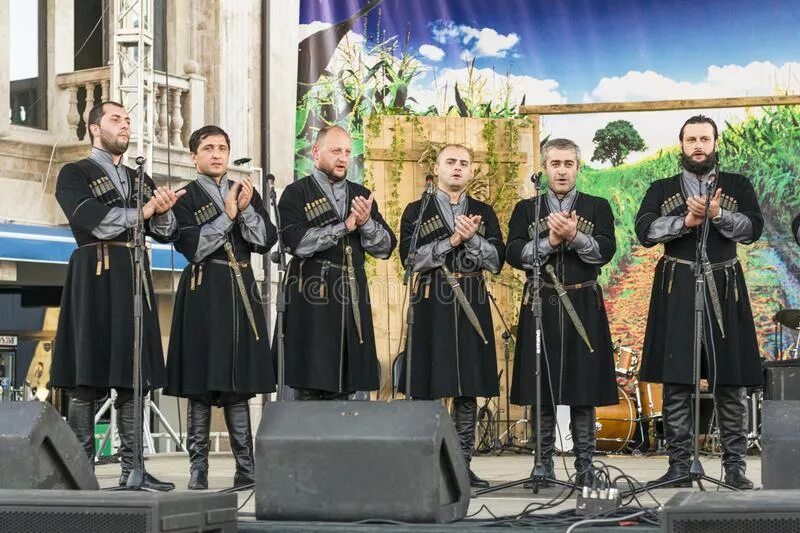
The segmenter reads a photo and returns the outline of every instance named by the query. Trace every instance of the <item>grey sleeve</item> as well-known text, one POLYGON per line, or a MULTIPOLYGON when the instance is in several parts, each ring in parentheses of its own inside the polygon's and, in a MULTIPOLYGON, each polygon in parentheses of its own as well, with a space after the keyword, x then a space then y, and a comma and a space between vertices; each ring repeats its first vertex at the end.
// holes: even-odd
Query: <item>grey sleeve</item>
POLYGON ((193 259, 194 262, 199 262, 206 258, 209 254, 218 249, 224 242, 227 234, 233 226, 233 222, 224 212, 211 222, 202 226, 200 232, 198 243, 193 259))
MULTIPOLYGON (((547 237, 539 237, 539 254, 540 264, 546 262, 548 256, 552 254, 555 250, 551 245, 547 237)), ((532 239, 523 247, 522 254, 522 265, 528 268, 533 268, 534 248, 534 243, 532 239)))
POLYGON ((736 242, 745 242, 752 241, 753 237, 753 229, 751 220, 745 215, 741 213, 734 213, 723 209, 719 222, 714 223, 717 229, 723 236, 736 242))
POLYGON ((374 219, 370 218, 367 222, 358 228, 361 244, 364 250, 371 255, 379 259, 385 259, 389 257, 389 253, 391 249, 391 239, 388 231, 381 224, 377 223, 374 219))
POLYGON ((575 251, 583 262, 590 264, 600 264, 602 260, 598 243, 593 237, 578 230, 575 237, 567 246, 567 249, 575 251))
POLYGON ((426 244, 418 248, 415 256, 414 271, 417 272, 425 271, 440 267, 444 263, 446 256, 453 248, 450 243, 448 236, 438 241, 426 244))
POLYGON ((487 270, 495 274, 499 273, 500 269, 499 258, 496 248, 484 237, 476 233, 472 238, 464 243, 468 255, 475 259, 477 264, 480 269, 487 270))
POLYGON ((168 238, 174 234, 177 229, 177 221, 172 210, 171 209, 162 215, 154 215, 150 220, 150 228, 153 233, 163 237, 168 238))
POLYGON ((663 216, 656 219, 652 222, 647 232, 647 240, 654 243, 662 243, 667 242, 686 234, 692 231, 684 226, 684 216, 676 215, 672 216, 663 216))
POLYGON ((304 234, 296 248, 292 252, 295 256, 303 258, 312 256, 317 252, 330 248, 336 244, 347 232, 344 222, 340 222, 319 228, 311 228, 304 234))
POLYGON ((127 208, 115 207, 110 209, 106 215, 96 227, 90 232, 96 237, 102 240, 106 240, 116 236, 135 225, 137 218, 137 208, 127 208))
POLYGON ((266 224, 262 217, 257 213, 251 204, 239 213, 240 230, 244 239, 253 244, 262 246, 266 246, 267 238, 266 224))

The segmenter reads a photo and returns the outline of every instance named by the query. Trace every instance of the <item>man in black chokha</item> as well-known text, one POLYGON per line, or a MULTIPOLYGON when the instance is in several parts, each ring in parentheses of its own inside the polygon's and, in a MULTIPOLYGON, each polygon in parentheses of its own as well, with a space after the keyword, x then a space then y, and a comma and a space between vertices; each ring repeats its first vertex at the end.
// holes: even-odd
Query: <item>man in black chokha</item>
MULTIPOLYGON (((751 244, 760 238, 764 222, 754 190, 749 180, 742 175, 717 171, 718 130, 714 121, 699 114, 687 120, 680 131, 682 170, 677 175, 653 182, 644 198, 636 219, 636 234, 641 243, 647 247, 663 244, 664 254, 657 264, 651 295, 640 380, 663 383, 664 432, 669 456, 669 469, 654 482, 677 480, 689 473, 692 449, 692 399, 694 384, 694 306, 696 246, 706 214, 705 203, 710 181, 711 196, 708 215, 711 224, 708 232, 707 249, 710 270, 706 276, 706 310, 709 318, 705 322, 701 365, 714 393, 726 483, 740 489, 749 489, 754 486, 746 476, 747 431, 745 387, 762 385, 762 374, 754 323, 742 269, 737 258, 738 244, 751 244)), ((691 486, 685 479, 674 486, 691 486)))
POLYGON ((230 150, 229 135, 219 127, 210 125, 199 129, 190 136, 189 147, 197 172, 196 179, 184 188, 186 194, 173 208, 180 228, 180 238, 174 245, 189 261, 183 272, 177 291, 167 363, 168 385, 165 389, 166 394, 188 398, 187 416, 190 469, 189 489, 208 489, 208 466, 209 436, 212 406, 222 406, 236 466, 234 487, 252 484, 254 480, 253 445, 248 402, 255 394, 274 392, 276 382, 266 324, 250 261, 252 253, 265 253, 275 244, 277 234, 262 200, 249 177, 234 181, 227 173, 230 150))
MULTIPOLYGON (((498 394, 496 358, 492 317, 483 272, 499 273, 503 265, 505 249, 497 217, 491 206, 467 195, 466 188, 472 177, 472 154, 465 146, 453 144, 440 149, 433 172, 437 175, 437 187, 422 216, 417 251, 414 258, 414 270, 417 274, 412 303, 415 315, 415 325, 412 338, 411 383, 410 397, 420 399, 453 398, 452 415, 472 488, 489 487, 488 482, 478 477, 469 467, 475 434, 476 412, 476 397, 492 397, 498 394)), ((423 203, 419 200, 407 205, 401 220, 400 259, 407 262, 415 224, 423 203)), ((400 391, 405 392, 405 375, 400 376, 400 391)))
POLYGON ((312 149, 314 167, 311 174, 286 186, 279 203, 284 243, 294 257, 289 262, 285 296, 287 304, 285 316, 285 383, 294 388, 295 400, 345 400, 352 392, 377 390, 379 386, 378 364, 367 281, 364 265, 367 254, 380 259, 388 259, 396 244, 396 238, 380 213, 370 190, 348 179, 352 141, 350 135, 340 126, 328 126, 319 131, 312 149))
MULTIPOLYGON (((137 216, 136 171, 121 162, 128 147, 130 134, 130 116, 121 104, 108 101, 96 105, 89 112, 86 126, 93 149, 88 158, 64 166, 59 175, 56 187, 56 197, 68 220, 78 246, 71 256, 63 292, 52 367, 52 384, 69 390, 68 421, 93 465, 95 450, 94 429, 95 403, 113 388, 117 394, 115 402, 120 442, 121 475, 118 483, 124 487, 134 466, 134 414, 133 387, 134 309, 135 277, 133 239, 137 216)), ((149 266, 145 264, 144 281, 142 364, 142 387, 145 392, 163 387, 166 381, 156 303, 149 266)), ((183 192, 174 193, 165 187, 156 187, 150 176, 144 176, 143 192, 145 203, 142 207, 145 234, 161 242, 173 241, 177 235, 177 224, 171 209, 183 192)), ((153 490, 172 490, 175 484, 162 482, 145 472, 141 488, 153 490)))
MULTIPOLYGON (((539 197, 520 201, 515 207, 510 220, 507 259, 511 265, 524 271, 527 277, 519 321, 511 395, 512 403, 541 409, 541 461, 548 477, 555 479, 553 459, 556 435, 555 406, 570 405, 570 429, 575 453, 576 485, 583 486, 592 483, 592 456, 595 449, 595 407, 618 403, 610 332, 601 289, 597 282, 602 266, 611 260, 616 250, 613 213, 607 200, 577 191, 576 183, 580 162, 580 148, 569 139, 552 139, 543 146, 542 155, 548 190, 539 197), (536 326, 532 310, 531 279, 534 274, 540 276, 542 312, 541 406, 536 406, 536 326), (540 271, 534 273, 534 239, 538 239, 540 271), (537 200, 541 205, 538 225, 535 219, 535 207, 537 200)), ((564 434, 568 428, 557 428, 564 434)))

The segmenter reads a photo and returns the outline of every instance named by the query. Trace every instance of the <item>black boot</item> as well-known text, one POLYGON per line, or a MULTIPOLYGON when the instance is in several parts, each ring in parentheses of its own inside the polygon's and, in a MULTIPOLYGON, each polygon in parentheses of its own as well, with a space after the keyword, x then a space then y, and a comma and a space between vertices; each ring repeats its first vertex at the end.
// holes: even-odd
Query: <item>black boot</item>
POLYGON ((663 422, 665 439, 669 458, 669 467, 666 473, 649 484, 659 484, 683 478, 683 481, 672 483, 666 486, 685 488, 691 487, 692 483, 687 477, 691 463, 692 427, 692 404, 691 400, 692 386, 665 383, 663 387, 663 422))
POLYGON ((73 396, 70 399, 68 410, 68 423, 75 434, 89 460, 91 466, 94 470, 95 447, 94 426, 95 405, 93 401, 86 401, 73 396))
POLYGON ((593 456, 595 449, 595 408, 591 406, 571 406, 570 410, 571 422, 571 434, 574 445, 575 459, 574 464, 576 471, 575 484, 579 487, 592 486, 594 482, 594 477, 592 468, 593 456))
POLYGON ((452 417, 459 440, 462 456, 467 467, 470 484, 472 488, 485 488, 489 487, 489 482, 480 478, 470 469, 472 448, 474 444, 477 407, 477 403, 475 397, 456 397, 453 401, 452 417))
POLYGON ((234 478, 234 487, 239 487, 255 483, 255 472, 253 454, 253 440, 250 419, 248 401, 243 401, 224 406, 225 421, 228 429, 230 445, 236 464, 236 472, 234 478))
MULTIPOLYGON (((556 479, 554 470, 553 453, 554 455, 556 437, 555 428, 556 422, 555 411, 552 405, 543 405, 541 413, 541 462, 545 470, 545 474, 547 478, 556 479)), ((554 484, 548 481, 543 481, 538 484, 538 488, 550 488, 554 484)), ((530 489, 534 488, 534 482, 530 481, 523 484, 523 488, 530 489)), ((535 405, 531 411, 535 421, 535 405)), ((535 465, 531 472, 531 478, 534 475, 535 465)), ((566 432, 566 427, 561 429, 566 432)))
POLYGON ((211 406, 198 400, 189 400, 187 408, 187 442, 189 454, 190 470, 190 478, 187 489, 194 490, 203 490, 208 488, 208 466, 209 438, 211 415, 211 406))
MULTIPOLYGON (((134 403, 133 399, 127 399, 117 406, 117 422, 120 440, 119 452, 121 464, 121 474, 119 480, 119 485, 123 486, 127 485, 129 475, 134 466, 134 455, 133 451, 134 445, 134 403)), ((145 490, 164 491, 170 491, 176 487, 173 483, 160 481, 145 471, 143 471, 143 479, 141 488, 145 490)))
POLYGON ((753 483, 745 475, 746 468, 747 436, 746 418, 747 414, 746 405, 746 392, 744 387, 717 385, 716 390, 716 397, 717 417, 723 453, 722 461, 725 472, 725 483, 741 490, 748 490, 753 488, 753 483))

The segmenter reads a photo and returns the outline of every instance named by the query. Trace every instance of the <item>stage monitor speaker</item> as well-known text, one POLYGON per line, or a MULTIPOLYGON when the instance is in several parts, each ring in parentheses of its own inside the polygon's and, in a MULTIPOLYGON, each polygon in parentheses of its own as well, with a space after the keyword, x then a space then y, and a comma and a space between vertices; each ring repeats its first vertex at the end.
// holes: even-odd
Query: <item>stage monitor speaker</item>
POLYGON ((51 404, 31 400, 30 402, 0 402, 0 489, 98 489, 98 483, 88 459, 73 432, 51 404))
POLYGON ((761 439, 762 449, 761 460, 762 466, 761 470, 762 482, 764 489, 800 489, 800 401, 784 401, 764 400, 762 404, 762 412, 761 439))
POLYGON ((193 494, 184 492, 166 493, 153 493, 134 491, 109 492, 105 491, 82 491, 0 490, 0 530, 11 532, 47 532, 70 533, 108 532, 119 533, 233 533, 237 531, 237 496, 233 494, 207 493, 193 494))
POLYGON ((367 519, 395 520, 405 522, 441 523, 459 520, 465 516, 470 501, 470 490, 467 473, 452 420, 440 401, 396 401, 392 402, 346 401, 317 402, 293 401, 266 404, 256 439, 256 518, 264 520, 356 521, 367 519))
POLYGON ((765 380, 764 397, 765 400, 791 400, 795 401, 800 400, 800 359, 791 359, 793 360, 775 361, 769 361, 764 363, 764 376, 765 380))
POLYGON ((674 495, 664 506, 661 516, 662 533, 707 533, 711 532, 742 533, 764 532, 775 533, 795 533, 800 530, 800 491, 795 490, 785 491, 763 491, 722 492, 710 491, 706 492, 682 491, 674 495))

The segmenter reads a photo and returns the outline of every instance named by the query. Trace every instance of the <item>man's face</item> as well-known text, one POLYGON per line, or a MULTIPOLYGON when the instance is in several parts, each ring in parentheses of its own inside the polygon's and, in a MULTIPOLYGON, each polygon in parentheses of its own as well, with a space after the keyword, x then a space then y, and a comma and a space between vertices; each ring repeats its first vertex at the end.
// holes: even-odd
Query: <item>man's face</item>
POLYGON ((575 152, 570 149, 554 149, 549 150, 547 158, 545 162, 545 172, 548 182, 548 186, 552 191, 558 195, 565 195, 575 187, 576 179, 579 168, 579 164, 575 152))
POLYGON ((681 144, 683 155, 684 167, 691 171, 696 171, 693 169, 703 169, 710 170, 713 165, 712 159, 715 163, 715 156, 713 155, 716 151, 717 143, 714 137, 714 133, 713 126, 708 123, 697 123, 695 124, 688 124, 684 127, 683 138, 681 144))
POLYGON ((333 129, 326 134, 323 139, 313 146, 312 151, 315 166, 333 179, 338 181, 346 177, 347 172, 350 162, 352 141, 348 135, 343 131, 337 129, 333 129))
POLYGON ((210 135, 202 139, 195 153, 191 154, 192 161, 195 165, 198 173, 214 178, 218 178, 222 176, 227 172, 229 156, 229 148, 224 135, 210 135))
POLYGON ((467 184, 472 177, 471 160, 469 151, 464 148, 456 146, 448 146, 440 153, 434 166, 434 172, 438 179, 438 185, 440 189, 447 191, 460 191, 465 189, 467 184))
POLYGON ((129 144, 130 134, 130 118, 128 113, 124 108, 109 104, 105 104, 104 109, 105 113, 101 118, 99 125, 90 125, 94 137, 93 142, 93 146, 100 148, 114 155, 121 155, 126 152, 129 144))

